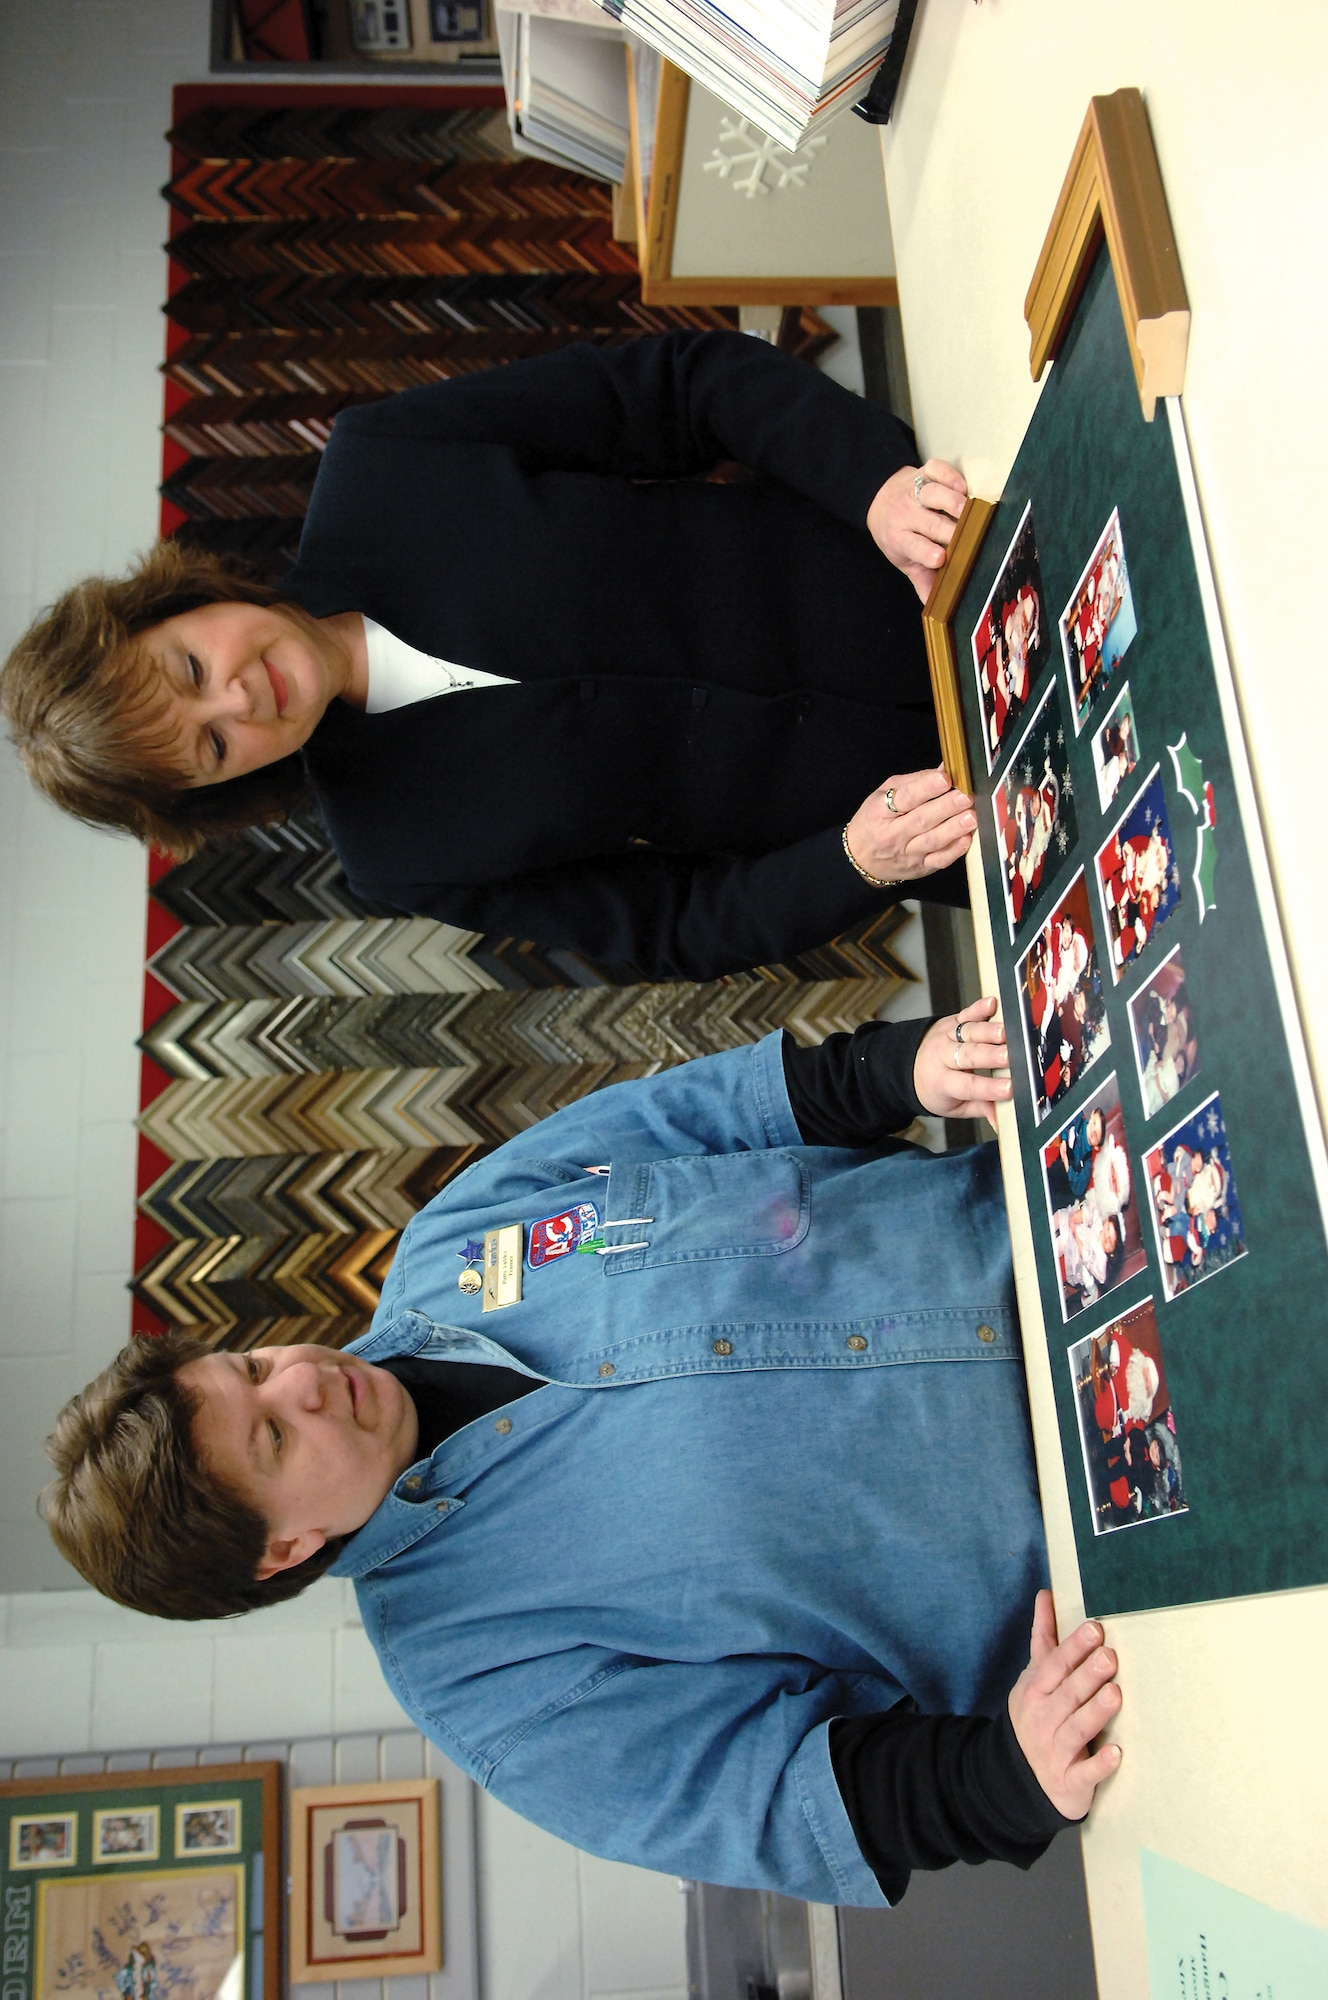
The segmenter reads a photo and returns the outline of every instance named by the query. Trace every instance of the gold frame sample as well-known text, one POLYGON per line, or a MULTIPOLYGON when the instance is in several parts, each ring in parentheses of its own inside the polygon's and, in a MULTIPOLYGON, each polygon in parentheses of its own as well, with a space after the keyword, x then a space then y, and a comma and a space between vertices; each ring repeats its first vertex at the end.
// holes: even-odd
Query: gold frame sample
POLYGON ((1092 98, 1025 301, 1025 316, 1031 335, 1030 368, 1037 381, 1059 346, 1100 240, 1106 237, 1144 417, 1152 422, 1157 398, 1181 394, 1184 382, 1190 313, 1167 202, 1142 96, 1136 88, 1124 88, 1110 95, 1092 98))

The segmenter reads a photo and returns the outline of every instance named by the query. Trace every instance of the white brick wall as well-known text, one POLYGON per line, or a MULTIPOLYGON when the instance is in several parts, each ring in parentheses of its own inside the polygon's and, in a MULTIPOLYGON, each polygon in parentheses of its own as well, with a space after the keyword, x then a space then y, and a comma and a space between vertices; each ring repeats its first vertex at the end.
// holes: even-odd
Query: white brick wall
POLYGON ((359 1623, 352 1586, 325 1578, 293 1602, 244 1620, 205 1625, 164 1626, 82 1591, 29 1593, 0 1598, 0 1777, 44 1774, 67 1768, 98 1768, 103 1757, 121 1768, 267 1754, 288 1762, 290 1784, 349 1782, 383 1776, 438 1775, 444 1779, 446 1927, 453 1941, 444 1975, 429 1982, 370 1982, 301 1990, 309 2000, 544 2000, 686 2000, 684 1905, 674 1879, 586 1856, 532 1827, 471 1785, 403 1722, 359 1623), (459 1864, 455 1851, 475 1828, 474 1878, 468 1845, 459 1864))
MULTIPOLYGON (((9 0, 0 11, 0 604, 0 648, 6 650, 44 603, 86 570, 120 567, 156 533, 167 212, 158 192, 169 171, 165 133, 173 83, 206 77, 207 0, 9 0)), ((58 1404, 111 1354, 127 1333, 138 1059, 133 1043, 140 1024, 145 870, 139 849, 64 820, 31 791, 8 744, 0 748, 0 1483, 0 1590, 64 1587, 70 1579, 32 1511, 44 1470, 40 1441, 58 1404)))

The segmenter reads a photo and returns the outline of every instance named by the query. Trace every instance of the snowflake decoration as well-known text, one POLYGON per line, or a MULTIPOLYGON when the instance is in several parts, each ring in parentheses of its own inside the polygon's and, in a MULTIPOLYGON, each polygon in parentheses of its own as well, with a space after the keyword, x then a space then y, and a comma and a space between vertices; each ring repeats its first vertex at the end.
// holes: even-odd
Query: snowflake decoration
POLYGON ((1215 1140, 1221 1131, 1221 1121, 1215 1106, 1210 1108, 1205 1123, 1210 1137, 1215 1140))
POLYGON ((1025 786, 1031 787, 1033 783, 1033 767, 1031 757, 1025 763, 1023 767, 1023 777, 1025 786))
POLYGON ((751 126, 746 118, 721 117, 718 141, 703 170, 731 183, 735 191, 751 199, 791 187, 805 188, 813 157, 826 147, 824 136, 807 140, 797 154, 751 126), (767 171, 773 178, 773 187, 767 180, 767 171))
POLYGON ((1058 850, 1062 857, 1067 852, 1068 838, 1067 831, 1063 824, 1058 824, 1056 831, 1058 850))
POLYGON ((1063 747, 1065 739, 1064 734, 1063 724, 1057 727, 1056 739, 1058 747, 1063 747))
POLYGON ((1067 764, 1062 772, 1060 780, 1061 788, 1064 797, 1068 799, 1074 797, 1074 790, 1071 772, 1067 764))

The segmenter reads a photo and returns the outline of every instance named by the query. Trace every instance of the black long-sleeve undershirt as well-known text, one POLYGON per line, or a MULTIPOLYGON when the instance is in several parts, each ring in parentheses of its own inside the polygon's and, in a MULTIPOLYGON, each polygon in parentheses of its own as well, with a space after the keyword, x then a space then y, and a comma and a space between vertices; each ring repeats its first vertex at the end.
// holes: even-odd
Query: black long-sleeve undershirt
MULTIPOLYGON (((1007 1711, 995 1718, 922 1715, 907 1699, 886 1712, 837 1720, 830 1726, 831 1765, 861 1852, 891 1904, 903 1895, 913 1869, 936 1870, 961 1861, 1004 1860, 1027 1869, 1059 1830, 1068 1824, 1043 1793, 1016 1740, 1007 1711)), ((923 1110, 912 1085, 917 1051, 930 1023, 926 1019, 897 1023, 872 1022, 807 1049, 784 1033, 781 1053, 790 1102, 804 1143, 854 1147, 872 1144, 908 1125, 923 1110)), ((414 1398, 420 1420, 420 1452, 429 1452, 456 1430, 540 1385, 515 1371, 478 1365, 400 1360, 385 1364, 414 1398)))
MULTIPOLYGON (((1056 1832, 1068 1824, 1045 1795, 1018 1745, 1007 1710, 995 1718, 922 1715, 909 1700, 884 1713, 836 1720, 830 1738, 832 1767, 861 1851, 891 1904, 905 1892, 911 1871, 998 1858, 1026 1868, 1043 1853, 1056 1832)), ((908 1125, 924 1109, 913 1087, 917 1051, 931 1023, 925 1019, 899 1023, 871 1022, 806 1049, 785 1032, 782 1049, 785 1078, 796 1121, 805 1143, 850 1146, 869 1145, 908 1125)))

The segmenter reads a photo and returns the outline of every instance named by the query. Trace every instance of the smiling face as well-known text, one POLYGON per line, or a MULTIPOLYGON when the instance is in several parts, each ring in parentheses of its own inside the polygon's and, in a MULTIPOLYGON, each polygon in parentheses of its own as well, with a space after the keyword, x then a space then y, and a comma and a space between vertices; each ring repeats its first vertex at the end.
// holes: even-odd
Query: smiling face
POLYGON ((153 735, 187 786, 211 785, 249 773, 291 755, 307 741, 334 697, 346 691, 351 677, 351 659, 333 623, 298 616, 285 607, 221 601, 182 613, 151 628, 142 640, 159 670, 163 701, 153 716, 153 735))
POLYGON ((211 1354, 180 1367, 177 1380, 201 1402, 192 1426, 195 1447, 209 1471, 267 1522, 268 1544, 257 1574, 261 1579, 303 1562, 329 1540, 352 1533, 365 1523, 417 1452, 418 1422, 413 1401, 391 1374, 352 1356, 315 1345, 211 1354))

